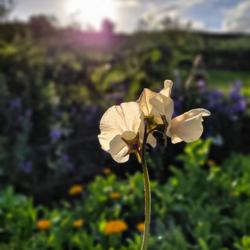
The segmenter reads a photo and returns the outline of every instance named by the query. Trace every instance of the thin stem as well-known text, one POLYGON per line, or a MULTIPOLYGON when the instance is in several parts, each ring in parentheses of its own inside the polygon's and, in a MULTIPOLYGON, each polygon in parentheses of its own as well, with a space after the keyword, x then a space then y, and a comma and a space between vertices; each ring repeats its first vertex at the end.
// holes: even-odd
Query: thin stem
POLYGON ((148 246, 149 233, 150 229, 151 209, 151 197, 150 182, 149 177, 146 160, 145 153, 147 140, 149 133, 147 133, 147 124, 145 121, 145 126, 143 142, 141 153, 141 157, 142 161, 141 162, 143 169, 144 184, 145 200, 145 225, 141 250, 147 250, 148 246))

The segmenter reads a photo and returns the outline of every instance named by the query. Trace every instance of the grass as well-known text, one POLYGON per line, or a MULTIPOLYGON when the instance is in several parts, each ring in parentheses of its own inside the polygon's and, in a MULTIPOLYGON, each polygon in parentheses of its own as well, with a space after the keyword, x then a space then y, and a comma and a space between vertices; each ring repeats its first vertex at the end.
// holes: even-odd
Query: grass
POLYGON ((220 89, 226 92, 232 85, 236 80, 238 80, 242 81, 243 85, 243 90, 242 90, 244 95, 250 96, 250 74, 249 72, 241 71, 219 70, 214 70, 210 69, 212 70, 208 70, 208 78, 209 86, 215 88, 220 89))

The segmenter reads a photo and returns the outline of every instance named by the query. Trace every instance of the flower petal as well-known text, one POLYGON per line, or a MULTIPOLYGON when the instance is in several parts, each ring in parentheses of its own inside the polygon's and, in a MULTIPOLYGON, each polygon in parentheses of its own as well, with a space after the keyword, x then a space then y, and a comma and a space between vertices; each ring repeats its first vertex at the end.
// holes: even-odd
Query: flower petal
POLYGON ((173 100, 169 97, 167 97, 159 93, 153 97, 150 101, 153 107, 152 112, 153 115, 158 116, 165 116, 168 123, 169 123, 173 114, 174 108, 173 100))
POLYGON ((150 90, 151 89, 144 88, 144 89, 141 94, 138 100, 137 101, 139 104, 140 108, 145 116, 147 117, 151 115, 152 109, 153 108, 151 103, 150 102, 150 101, 157 93, 150 90))
POLYGON ((120 135, 118 135, 114 137, 110 143, 110 150, 108 151, 111 155, 114 160, 119 163, 123 163, 127 161, 128 161, 129 157, 128 151, 129 153, 129 148, 127 144, 122 140, 122 136, 120 135))
POLYGON ((99 141, 102 147, 106 151, 110 151, 110 143, 115 136, 120 135, 127 131, 131 131, 135 133, 139 133, 139 128, 143 120, 143 115, 139 107, 138 103, 134 102, 127 102, 120 105, 116 105, 111 107, 106 111, 101 119, 100 124, 100 128, 101 134, 98 135, 99 141))
POLYGON ((117 134, 122 134, 123 131, 126 130, 126 127, 123 120, 117 111, 117 109, 120 109, 119 106, 112 106, 105 112, 101 119, 100 124, 100 129, 101 133, 98 137, 101 145, 104 150, 108 151, 110 142, 117 134))
POLYGON ((170 80, 165 80, 164 83, 164 88, 159 92, 166 97, 170 97, 171 96, 171 92, 173 84, 174 83, 170 80))
POLYGON ((130 102, 126 103, 123 103, 120 105, 113 106, 106 111, 103 116, 100 123, 100 127, 101 133, 98 137, 101 145, 103 149, 110 153, 114 160, 120 163, 126 162, 129 158, 129 145, 122 139, 125 139, 129 141, 135 139, 139 132, 139 128, 144 125, 143 120, 143 115, 139 107, 138 103, 134 102, 130 102))
POLYGON ((174 118, 171 122, 167 132, 167 135, 171 137, 172 143, 177 143, 182 141, 189 142, 187 143, 192 142, 198 139, 199 139, 202 134, 203 130, 202 122, 203 120, 202 116, 209 116, 210 114, 209 110, 198 108, 200 109, 193 109, 181 115, 174 118))
POLYGON ((173 83, 172 81, 168 80, 167 79, 164 83, 164 88, 158 93, 152 91, 146 88, 143 91, 141 95, 138 100, 139 105, 142 111, 146 117, 150 116, 154 116, 159 123, 159 124, 163 124, 162 123, 160 116, 166 116, 166 119, 169 123, 173 113, 173 102, 170 96, 173 83))
POLYGON ((126 102, 128 103, 123 103, 120 105, 121 109, 122 116, 126 126, 126 130, 124 131, 131 131, 136 133, 137 134, 141 125, 142 122, 143 124, 144 117, 137 102, 126 102))

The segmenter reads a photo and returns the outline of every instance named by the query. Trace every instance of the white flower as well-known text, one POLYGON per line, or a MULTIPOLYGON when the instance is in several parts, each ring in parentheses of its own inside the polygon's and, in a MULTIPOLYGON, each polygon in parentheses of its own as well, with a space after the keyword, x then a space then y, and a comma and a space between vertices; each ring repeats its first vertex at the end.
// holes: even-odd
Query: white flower
POLYGON ((198 109, 193 109, 179 116, 178 116, 171 120, 171 122, 168 127, 167 131, 167 135, 172 138, 171 139, 172 143, 177 143, 183 141, 189 143, 199 139, 202 134, 203 130, 203 124, 202 126, 203 118, 203 117, 208 116, 211 114, 208 110, 200 108, 196 108, 198 109))
POLYGON ((173 85, 172 81, 168 80, 167 79, 164 83, 164 88, 158 93, 145 88, 137 101, 138 102, 140 107, 146 118, 151 118, 153 117, 155 122, 158 124, 163 124, 164 122, 162 118, 166 119, 168 123, 171 119, 173 112, 174 104, 173 106, 173 101, 170 97, 172 85, 173 85))
MULTIPOLYGON (((144 128, 144 118, 143 114, 140 109, 138 103, 134 102, 127 102, 120 105, 112 106, 106 111, 101 119, 100 124, 100 129, 101 133, 98 135, 99 141, 103 149, 111 154, 112 158, 116 161, 120 163, 126 162, 129 158, 129 154, 140 150, 143 138, 144 128)), ((155 140, 150 136, 147 142, 154 146, 155 146, 155 140)))
POLYGON ((159 125, 160 124, 164 124, 166 128, 164 132, 171 138, 172 143, 177 143, 183 141, 187 142, 191 142, 199 139, 202 134, 203 130, 202 121, 204 116, 209 116, 210 112, 207 110, 199 108, 197 109, 193 109, 183 114, 172 119, 174 108, 173 100, 170 97, 173 84, 169 79, 164 82, 164 88, 158 93, 152 91, 148 89, 144 89, 138 101, 139 105, 146 118, 154 117, 154 122, 159 125))

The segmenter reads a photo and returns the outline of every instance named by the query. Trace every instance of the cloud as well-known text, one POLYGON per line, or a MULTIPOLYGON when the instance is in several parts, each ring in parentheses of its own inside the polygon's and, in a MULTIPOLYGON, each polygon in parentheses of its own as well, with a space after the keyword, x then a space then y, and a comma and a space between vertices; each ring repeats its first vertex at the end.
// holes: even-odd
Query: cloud
POLYGON ((250 32, 250 1, 243 1, 234 7, 226 11, 225 12, 223 24, 223 30, 227 31, 240 32, 250 32))
MULTIPOLYGON (((146 28, 144 29, 161 29, 165 27, 175 27, 177 28, 190 26, 194 29, 202 29, 206 26, 203 22, 199 21, 194 21, 186 18, 185 13, 195 5, 203 3, 206 0, 191 0, 187 1, 183 0, 170 0, 167 2, 160 1, 163 3, 161 5, 153 3, 148 4, 148 7, 141 17, 140 20, 140 24, 146 28)), ((151 3, 152 1, 147 0, 151 3)), ((136 0, 139 1, 141 0, 136 0)))
POLYGON ((131 8, 132 6, 132 8, 137 7, 141 4, 140 3, 138 0, 116 0, 115 3, 116 6, 119 7, 123 7, 127 8, 127 7, 131 8))
POLYGON ((183 0, 167 0, 169 1, 161 0, 114 0, 116 6, 123 7, 137 7, 146 8, 149 6, 158 6, 159 8, 159 10, 162 6, 171 8, 173 6, 179 9, 184 8, 182 7, 187 8, 188 6, 192 6, 201 2, 206 1, 204 0, 191 0, 187 1, 183 0))

